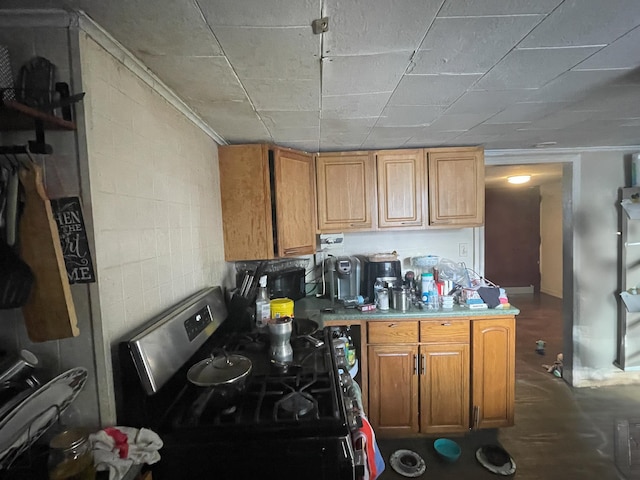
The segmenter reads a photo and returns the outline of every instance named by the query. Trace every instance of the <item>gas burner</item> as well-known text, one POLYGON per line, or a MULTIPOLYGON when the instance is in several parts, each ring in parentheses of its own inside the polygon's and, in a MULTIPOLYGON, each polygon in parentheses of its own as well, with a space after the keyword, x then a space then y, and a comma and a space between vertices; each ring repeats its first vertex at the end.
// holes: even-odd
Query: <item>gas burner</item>
POLYGON ((296 418, 306 415, 314 410, 316 406, 316 401, 312 396, 304 392, 293 392, 286 395, 275 404, 276 414, 277 417, 277 409, 280 409, 296 418))

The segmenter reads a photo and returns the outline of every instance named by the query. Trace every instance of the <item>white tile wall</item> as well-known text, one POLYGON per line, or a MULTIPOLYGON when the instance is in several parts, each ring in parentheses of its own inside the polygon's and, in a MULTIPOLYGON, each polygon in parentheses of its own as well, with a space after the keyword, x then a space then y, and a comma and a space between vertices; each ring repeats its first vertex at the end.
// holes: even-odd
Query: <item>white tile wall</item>
MULTIPOLYGON (((201 288, 224 283, 226 268, 224 260, 218 171, 217 146, 214 141, 87 35, 81 32, 81 47, 83 86, 85 92, 86 134, 96 252, 96 266, 99 289, 100 313, 105 345, 113 344, 157 314, 201 288)), ((104 365, 111 365, 111 358, 104 358, 104 365)))

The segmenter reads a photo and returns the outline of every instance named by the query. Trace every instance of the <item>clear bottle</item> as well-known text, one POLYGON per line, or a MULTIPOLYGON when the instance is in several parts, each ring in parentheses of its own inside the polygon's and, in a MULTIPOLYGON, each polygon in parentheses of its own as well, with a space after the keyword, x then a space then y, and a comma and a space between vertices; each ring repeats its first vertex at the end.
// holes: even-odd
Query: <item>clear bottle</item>
POLYGON ((433 275, 430 271, 427 273, 422 273, 421 278, 421 288, 422 300, 425 304, 429 304, 429 297, 430 293, 434 290, 435 286, 433 275))
POLYGON ((267 288, 267 276, 265 275, 259 279, 259 288, 255 304, 255 313, 256 325, 259 330, 265 329, 267 327, 271 317, 270 304, 267 288))

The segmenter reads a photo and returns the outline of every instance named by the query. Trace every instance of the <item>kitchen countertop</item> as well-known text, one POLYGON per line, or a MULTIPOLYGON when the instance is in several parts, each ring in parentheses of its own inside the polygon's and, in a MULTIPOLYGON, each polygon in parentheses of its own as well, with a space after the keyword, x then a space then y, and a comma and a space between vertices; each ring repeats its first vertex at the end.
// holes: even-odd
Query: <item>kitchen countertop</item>
POLYGON ((384 311, 377 310, 369 312, 362 312, 354 308, 344 308, 340 302, 333 303, 328 299, 308 296, 295 302, 294 315, 301 318, 306 318, 316 321, 321 329, 326 322, 335 320, 360 321, 372 321, 390 319, 405 319, 410 320, 449 317, 477 317, 503 315, 513 316, 519 314, 520 310, 513 305, 505 309, 480 309, 474 310, 456 305, 450 310, 439 309, 435 310, 419 309, 413 306, 406 312, 391 309, 384 311), (321 312, 325 308, 334 308, 334 313, 321 312))

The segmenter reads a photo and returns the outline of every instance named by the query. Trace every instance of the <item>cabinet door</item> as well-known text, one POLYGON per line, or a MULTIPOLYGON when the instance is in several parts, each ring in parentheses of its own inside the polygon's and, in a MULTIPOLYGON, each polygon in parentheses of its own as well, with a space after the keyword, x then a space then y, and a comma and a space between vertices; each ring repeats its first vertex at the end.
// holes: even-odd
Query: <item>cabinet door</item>
POLYGON ((346 152, 344 153, 335 153, 319 154, 316 158, 317 191, 318 203, 318 228, 321 233, 334 232, 371 230, 375 228, 375 160, 371 152, 346 152))
POLYGON ((315 253, 316 247, 316 216, 315 193, 315 175, 313 157, 308 154, 277 148, 274 152, 274 167, 277 226, 275 242, 278 257, 296 256, 315 253))
POLYGON ((274 258, 272 214, 268 149, 265 145, 233 145, 219 147, 219 165, 225 260, 230 261, 264 259, 274 258))
POLYGON ((420 149, 414 150, 398 150, 380 151, 376 153, 377 182, 378 192, 378 227, 382 229, 387 228, 423 228, 424 174, 424 151, 420 149))
POLYGON ((515 369, 515 318, 509 318, 490 318, 472 321, 472 369, 473 375, 472 386, 473 428, 496 428, 514 425, 515 369))
POLYGON ((474 148, 458 148, 454 149, 433 149, 428 151, 429 224, 447 226, 481 226, 484 221, 484 157, 482 149, 474 148))
POLYGON ((420 347, 421 374, 420 379, 420 433, 439 433, 462 432, 469 430, 469 343, 464 344, 442 344, 424 345, 420 347))
POLYGON ((383 436, 403 435, 418 432, 418 347, 414 345, 374 345, 368 347, 369 371, 369 418, 377 434, 383 436))

